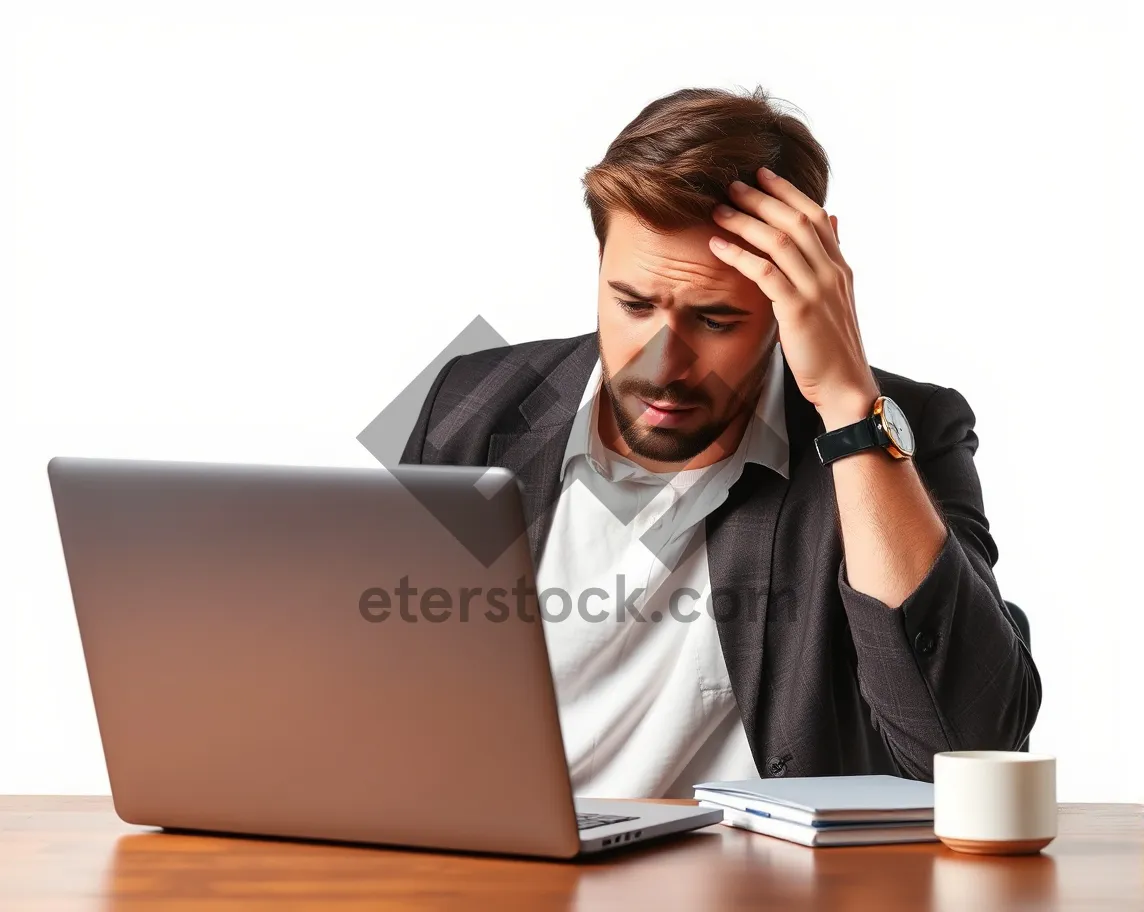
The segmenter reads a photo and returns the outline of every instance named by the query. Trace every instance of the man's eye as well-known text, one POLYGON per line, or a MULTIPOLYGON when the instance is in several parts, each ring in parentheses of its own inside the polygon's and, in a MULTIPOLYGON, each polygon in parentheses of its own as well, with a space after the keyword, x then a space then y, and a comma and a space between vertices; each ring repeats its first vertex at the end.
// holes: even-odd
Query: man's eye
POLYGON ((710 329, 716 332, 725 332, 730 330, 734 327, 735 323, 721 323, 702 316, 701 321, 710 329))
POLYGON ((628 301, 617 299, 617 303, 626 311, 633 314, 646 312, 652 308, 651 304, 647 302, 628 301))

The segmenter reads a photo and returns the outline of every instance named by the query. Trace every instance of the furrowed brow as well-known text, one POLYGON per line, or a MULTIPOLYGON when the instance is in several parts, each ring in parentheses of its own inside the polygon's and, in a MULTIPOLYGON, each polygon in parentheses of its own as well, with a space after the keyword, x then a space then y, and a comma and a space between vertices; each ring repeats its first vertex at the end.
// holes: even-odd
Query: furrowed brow
MULTIPOLYGON (((701 304, 685 305, 685 309, 698 313, 729 316, 749 316, 751 311, 720 301, 701 304)), ((659 304, 662 300, 659 295, 642 293, 633 286, 625 282, 617 280, 609 280, 608 284, 615 291, 637 301, 654 304, 659 304)))

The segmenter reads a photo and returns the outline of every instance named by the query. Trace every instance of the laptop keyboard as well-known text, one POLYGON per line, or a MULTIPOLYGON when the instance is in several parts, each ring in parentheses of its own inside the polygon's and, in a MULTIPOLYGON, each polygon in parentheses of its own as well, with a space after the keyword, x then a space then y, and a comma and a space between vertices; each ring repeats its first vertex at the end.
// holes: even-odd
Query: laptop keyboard
POLYGON ((634 820, 638 818, 631 816, 626 816, 584 813, 576 813, 578 828, 581 830, 623 822, 634 820))

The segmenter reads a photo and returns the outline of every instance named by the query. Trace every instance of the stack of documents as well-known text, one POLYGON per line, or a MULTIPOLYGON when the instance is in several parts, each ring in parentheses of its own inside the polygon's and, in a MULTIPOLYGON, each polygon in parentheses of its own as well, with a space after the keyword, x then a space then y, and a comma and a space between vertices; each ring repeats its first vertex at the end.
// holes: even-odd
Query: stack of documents
POLYGON ((933 829, 933 784, 885 775, 760 779, 700 783, 695 786, 695 796, 701 806, 723 809, 723 823, 809 846, 839 846, 936 841, 933 829))

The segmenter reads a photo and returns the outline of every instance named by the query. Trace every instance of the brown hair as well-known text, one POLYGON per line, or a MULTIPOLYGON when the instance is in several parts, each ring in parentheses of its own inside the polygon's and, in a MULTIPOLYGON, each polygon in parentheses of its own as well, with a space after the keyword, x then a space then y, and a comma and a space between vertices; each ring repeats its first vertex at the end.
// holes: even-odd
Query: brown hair
POLYGON ((829 167, 826 152, 802 121, 780 109, 769 93, 759 86, 748 94, 736 94, 723 89, 685 88, 649 103, 614 139, 601 162, 588 170, 583 179, 585 198, 602 253, 607 234, 609 213, 625 210, 652 230, 667 233, 707 223, 717 202, 729 202, 726 187, 735 179, 757 187, 756 169, 765 166, 792 183, 819 205, 825 204, 829 167))

